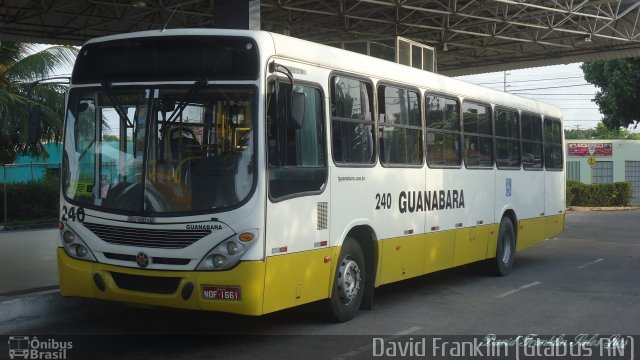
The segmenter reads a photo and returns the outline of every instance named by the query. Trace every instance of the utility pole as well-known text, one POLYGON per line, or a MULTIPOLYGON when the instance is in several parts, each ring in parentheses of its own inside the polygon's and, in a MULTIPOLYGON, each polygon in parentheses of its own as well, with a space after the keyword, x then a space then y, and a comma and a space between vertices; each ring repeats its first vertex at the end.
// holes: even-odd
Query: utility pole
POLYGON ((503 91, 506 92, 506 88, 508 87, 507 82, 507 75, 509 75, 511 74, 506 71, 506 70, 504 71, 503 72, 503 91))

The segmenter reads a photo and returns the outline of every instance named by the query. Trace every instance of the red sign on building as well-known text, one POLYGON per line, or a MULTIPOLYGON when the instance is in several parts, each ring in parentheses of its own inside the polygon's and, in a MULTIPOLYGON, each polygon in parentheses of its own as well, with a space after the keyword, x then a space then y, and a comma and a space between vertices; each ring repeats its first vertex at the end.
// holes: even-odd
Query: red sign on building
POLYGON ((568 156, 582 157, 586 157, 590 156, 589 147, 591 146, 595 146, 595 151, 593 155, 598 157, 611 157, 613 154, 613 148, 612 143, 568 143, 568 153, 567 151, 568 156))

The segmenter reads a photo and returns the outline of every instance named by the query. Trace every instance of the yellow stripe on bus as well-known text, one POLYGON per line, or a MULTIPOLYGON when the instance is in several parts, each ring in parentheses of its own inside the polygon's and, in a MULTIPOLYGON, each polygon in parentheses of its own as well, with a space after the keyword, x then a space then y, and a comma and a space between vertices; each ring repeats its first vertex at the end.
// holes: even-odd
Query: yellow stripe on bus
POLYGON ((379 274, 376 285, 381 285, 457 266, 485 259, 488 255, 488 248, 492 242, 493 254, 495 254, 496 225, 486 225, 403 237, 393 238, 382 240, 378 243, 380 256, 378 265, 379 269, 379 274))
MULTIPOLYGON (((495 257, 496 251, 499 224, 490 224, 480 226, 470 227, 438 232, 385 239, 378 242, 379 257, 376 286, 390 283, 486 259, 495 257)), ((518 224, 517 245, 517 250, 521 250, 563 231, 565 214, 551 216, 520 220, 518 224)))
POLYGON ((330 279, 332 275, 332 262, 337 262, 337 256, 332 261, 333 247, 268 257, 266 261, 266 272, 264 296, 264 313, 267 313, 319 300, 330 297, 330 279), (328 257, 327 262, 324 257, 328 257))
POLYGON ((132 303, 198 310, 220 311, 248 315, 263 315, 263 290, 265 274, 265 261, 250 261, 242 262, 233 269, 226 271, 161 271, 109 265, 78 260, 69 257, 62 248, 58 248, 58 269, 61 276, 60 291, 63 296, 77 296, 132 303), (121 289, 115 283, 111 274, 113 272, 134 275, 154 277, 180 277, 180 284, 177 291, 173 294, 159 294, 121 289), (219 300, 206 300, 202 298, 202 289, 204 285, 223 286, 237 286, 241 288, 241 301, 219 300), (188 281, 194 284, 194 290, 188 300, 184 300, 181 295, 181 290, 188 281), (97 288, 93 280, 94 273, 100 275, 105 282, 106 290, 102 291, 97 288))
MULTIPOLYGON (((68 256, 62 248, 58 248, 58 268, 61 280, 60 287, 62 296, 76 296, 109 300, 199 310, 221 311, 249 315, 259 315, 323 299, 329 298, 340 250, 340 246, 268 257, 266 261, 243 261, 233 269, 225 271, 162 271, 110 265, 77 260, 68 256), (175 294, 157 294, 121 289, 114 282, 111 272, 153 277, 180 277, 180 284, 175 294), (242 298, 238 301, 203 299, 202 286, 240 286, 242 298), (188 281, 194 284, 194 292, 188 300, 181 299, 181 290, 188 281), (99 290, 94 283, 93 274, 99 274, 105 281, 106 291, 99 290)), ((465 264, 495 256, 498 231, 497 223, 480 226, 386 239, 378 241, 378 260, 375 286, 386 284, 465 264)), ((565 214, 520 220, 518 224, 517 249, 522 249, 560 232, 564 226, 565 214)))
POLYGON ((543 217, 537 217, 539 218, 524 219, 518 221, 517 237, 516 250, 519 251, 536 243, 544 239, 545 239, 545 227, 546 219, 543 217))
POLYGON ((545 223, 545 238, 549 238, 553 236, 558 234, 564 230, 565 217, 565 213, 556 215, 545 217, 546 222, 545 223))

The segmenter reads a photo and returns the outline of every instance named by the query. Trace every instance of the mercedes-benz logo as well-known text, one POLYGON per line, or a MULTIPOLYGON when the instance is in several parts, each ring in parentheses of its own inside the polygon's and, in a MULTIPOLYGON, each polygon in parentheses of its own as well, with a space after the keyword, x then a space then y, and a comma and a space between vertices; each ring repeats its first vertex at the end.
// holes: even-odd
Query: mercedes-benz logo
POLYGON ((136 259, 137 264, 141 267, 147 267, 149 263, 149 258, 147 254, 142 252, 141 252, 137 254, 136 259))

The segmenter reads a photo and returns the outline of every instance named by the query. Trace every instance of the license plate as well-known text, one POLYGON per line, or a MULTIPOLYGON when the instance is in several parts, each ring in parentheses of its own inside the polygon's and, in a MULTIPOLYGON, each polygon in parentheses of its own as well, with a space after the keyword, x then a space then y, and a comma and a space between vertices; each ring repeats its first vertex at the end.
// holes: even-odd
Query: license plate
POLYGON ((240 287, 232 286, 202 286, 202 295, 204 299, 209 300, 222 300, 237 301, 241 300, 241 292, 240 287))

